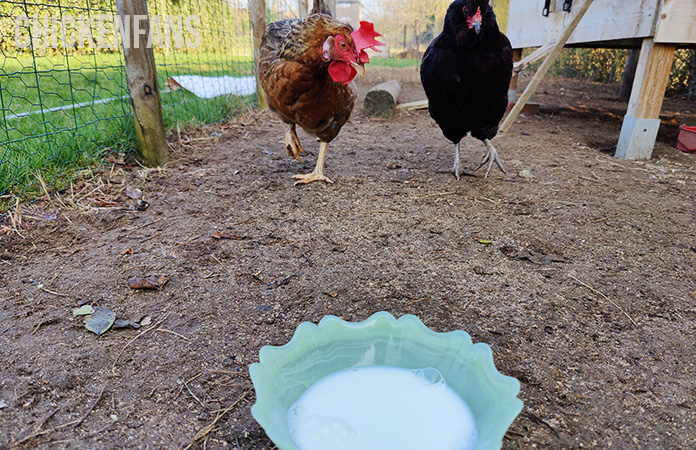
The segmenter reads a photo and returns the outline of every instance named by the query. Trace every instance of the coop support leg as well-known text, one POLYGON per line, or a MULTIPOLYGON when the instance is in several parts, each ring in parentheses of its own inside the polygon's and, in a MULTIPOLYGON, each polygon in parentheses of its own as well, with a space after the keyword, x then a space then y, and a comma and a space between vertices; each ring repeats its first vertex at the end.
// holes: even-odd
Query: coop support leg
POLYGON ((624 118, 616 151, 614 156, 625 159, 650 159, 659 128, 660 122, 659 118, 655 119, 636 118, 631 116, 626 115, 624 118))
MULTIPOLYGON (((510 109, 517 99, 517 90, 519 75, 519 71, 513 69, 513 72, 508 91, 508 101, 509 107, 510 109)), ((521 60, 523 48, 519 49, 513 49, 513 61, 517 62, 521 60)))
POLYGON ((676 48, 674 45, 655 43, 652 38, 645 38, 642 44, 636 73, 627 111, 621 129, 616 151, 614 156, 625 159, 646 159, 651 157, 660 123, 659 116, 676 48))

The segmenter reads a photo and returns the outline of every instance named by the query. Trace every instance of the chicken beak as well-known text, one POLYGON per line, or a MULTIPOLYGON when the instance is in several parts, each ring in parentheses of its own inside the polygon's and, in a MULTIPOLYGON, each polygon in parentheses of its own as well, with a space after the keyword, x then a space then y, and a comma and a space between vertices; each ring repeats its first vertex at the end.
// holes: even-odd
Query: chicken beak
POLYGON ((365 67, 363 64, 356 61, 351 61, 350 65, 354 68, 355 68, 358 73, 364 78, 365 74, 365 67))
POLYGON ((477 35, 480 34, 481 24, 481 22, 477 20, 478 21, 473 22, 473 27, 477 35))

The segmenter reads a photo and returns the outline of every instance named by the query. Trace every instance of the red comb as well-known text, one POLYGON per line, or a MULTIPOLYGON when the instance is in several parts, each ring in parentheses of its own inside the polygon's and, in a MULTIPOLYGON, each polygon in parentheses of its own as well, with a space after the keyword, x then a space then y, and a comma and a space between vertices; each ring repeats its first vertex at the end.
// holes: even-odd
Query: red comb
POLYGON ((385 44, 376 40, 375 38, 382 35, 374 30, 374 26, 372 23, 365 21, 361 21, 359 29, 351 33, 351 36, 354 42, 355 48, 360 54, 364 49, 369 48, 379 52, 379 51, 376 47, 380 45, 385 45, 385 44))

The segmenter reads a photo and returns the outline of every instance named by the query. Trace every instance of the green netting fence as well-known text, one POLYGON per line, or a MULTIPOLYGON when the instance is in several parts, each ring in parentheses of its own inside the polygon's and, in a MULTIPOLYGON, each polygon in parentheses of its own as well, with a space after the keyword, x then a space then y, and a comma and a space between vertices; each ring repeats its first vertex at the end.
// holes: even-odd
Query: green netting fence
MULTIPOLYGON (((135 148, 134 129, 120 38, 116 30, 120 26, 115 0, 47 0, 42 2, 16 1, 0 1, 0 215, 17 199, 30 200, 43 192, 42 183, 54 190, 65 188, 76 178, 98 168, 108 154, 131 153, 135 148)), ((252 35, 247 0, 148 0, 150 27, 166 128, 219 121, 254 102, 252 35), (210 90, 215 84, 226 93, 210 99, 210 90), (218 80, 211 85, 209 76, 218 80)))

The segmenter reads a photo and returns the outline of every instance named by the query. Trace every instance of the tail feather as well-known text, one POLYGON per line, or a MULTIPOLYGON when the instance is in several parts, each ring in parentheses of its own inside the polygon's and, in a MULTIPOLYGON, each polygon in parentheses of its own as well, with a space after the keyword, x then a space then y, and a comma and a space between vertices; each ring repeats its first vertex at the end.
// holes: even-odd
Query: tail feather
POLYGON ((332 15, 330 10, 323 0, 314 0, 313 8, 312 9, 310 13, 311 14, 319 14, 332 15))

